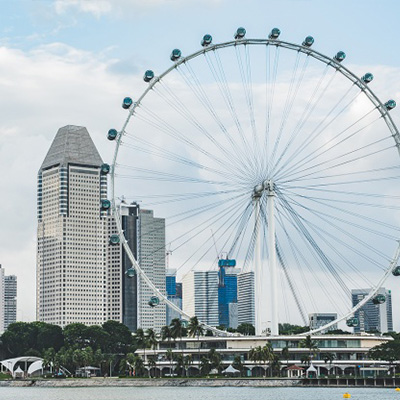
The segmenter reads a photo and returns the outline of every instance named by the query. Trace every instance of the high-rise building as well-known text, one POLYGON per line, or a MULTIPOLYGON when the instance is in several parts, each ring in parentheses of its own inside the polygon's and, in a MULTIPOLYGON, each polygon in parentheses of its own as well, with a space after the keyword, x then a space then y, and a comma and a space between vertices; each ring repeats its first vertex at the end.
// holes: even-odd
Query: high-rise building
MULTIPOLYGON (((176 269, 168 269, 166 273, 166 291, 168 300, 174 304, 182 310, 182 299, 181 290, 179 294, 176 288, 182 285, 176 282, 176 269)), ((179 319, 181 318, 181 314, 167 305, 166 310, 166 324, 169 325, 173 319, 177 318, 179 319)))
POLYGON ((237 276, 238 282, 238 324, 247 323, 255 325, 255 294, 254 271, 241 273, 237 276))
MULTIPOLYGON (((122 321, 132 332, 136 332, 138 325, 138 280, 136 274, 130 278, 125 272, 132 267, 132 264, 124 249, 122 249, 122 321)), ((139 229, 139 223, 140 209, 139 205, 135 202, 129 205, 123 201, 120 206, 121 222, 125 237, 132 252, 136 260, 138 259, 139 229)))
MULTIPOLYGON (((309 314, 309 325, 311 330, 317 329, 337 319, 337 314, 335 313, 313 313, 309 314)), ((321 332, 322 333, 323 333, 338 329, 338 325, 337 324, 333 324, 333 325, 326 329, 321 332)))
POLYGON ((5 275, 5 271, 0 264, 0 333, 4 332, 10 324, 15 323, 17 319, 17 279, 15 275, 5 275))
MULTIPOLYGON (((370 300, 356 312, 354 316, 358 321, 358 325, 354 327, 354 332, 357 333, 371 331, 377 331, 383 333, 393 331, 392 302, 391 295, 391 291, 381 287, 374 298, 380 295, 386 300, 382 303, 374 304, 373 298, 370 300)), ((367 296, 371 289, 353 289, 351 293, 352 295, 352 302, 354 308, 357 304, 367 296)))
POLYGON ((219 326, 218 307, 218 271, 192 271, 185 275, 182 281, 183 289, 183 309, 187 314, 197 316, 199 320, 211 326, 219 326))
POLYGON ((109 236, 115 229, 112 219, 101 206, 103 200, 107 199, 107 176, 102 169, 103 162, 86 128, 69 125, 59 129, 41 166, 38 175, 38 218, 37 241, 37 292, 36 307, 38 320, 62 326, 78 322, 88 325, 101 324, 111 318, 121 321, 120 250, 109 243, 109 236))
MULTIPOLYGON (((165 219, 154 217, 153 210, 140 209, 139 214, 139 253, 138 258, 140 267, 159 290, 165 295, 166 293, 166 266, 165 233, 165 219)), ((154 294, 153 290, 147 285, 143 279, 139 277, 138 282, 138 327, 145 329, 152 328, 159 332, 165 324, 166 320, 166 306, 164 302, 155 307, 149 306, 149 301, 154 294)))
POLYGON ((4 284, 4 269, 2 268, 0 263, 0 334, 4 332, 5 328, 4 323, 5 300, 4 291, 5 293, 4 284))
POLYGON ((4 277, 4 330, 6 330, 10 324, 17 322, 17 277, 14 275, 8 275, 4 277))
POLYGON ((235 328, 237 327, 237 314, 235 317, 234 312, 238 308, 234 306, 229 306, 233 303, 237 304, 237 275, 240 271, 234 267, 236 264, 235 260, 227 260, 221 259, 219 262, 219 269, 218 274, 219 278, 218 293, 219 321, 220 326, 235 328))

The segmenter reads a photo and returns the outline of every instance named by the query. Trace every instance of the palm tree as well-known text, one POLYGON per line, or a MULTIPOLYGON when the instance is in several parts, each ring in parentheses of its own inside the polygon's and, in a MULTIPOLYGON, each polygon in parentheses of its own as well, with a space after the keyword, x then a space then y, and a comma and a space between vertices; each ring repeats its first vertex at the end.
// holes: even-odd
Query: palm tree
POLYGON ((222 365, 222 359, 220 353, 219 353, 214 349, 210 349, 208 353, 208 358, 210 362, 212 370, 213 369, 217 369, 219 373, 222 365))
POLYGON ((193 363, 192 355, 190 354, 189 354, 184 357, 184 364, 186 372, 186 375, 189 376, 189 368, 188 370, 189 366, 193 363))
POLYGON ((210 371, 210 362, 208 358, 206 357, 202 357, 200 366, 200 370, 203 375, 207 375, 210 371))
POLYGON ((174 357, 174 361, 176 362, 176 366, 175 370, 178 374, 178 371, 180 371, 183 373, 180 375, 184 375, 184 358, 182 354, 175 354, 174 357))
POLYGON ((53 371, 52 369, 55 362, 56 355, 55 352, 54 348, 50 348, 46 350, 43 355, 43 360, 42 364, 44 368, 49 368, 51 374, 53 371))
POLYGON ((309 349, 310 361, 311 361, 316 352, 320 350, 319 349, 316 341, 312 340, 311 335, 307 335, 305 339, 303 339, 300 343, 300 347, 309 349))
POLYGON ((169 344, 169 348, 171 348, 170 344, 170 340, 172 337, 171 329, 170 326, 166 325, 161 328, 161 338, 164 342, 167 338, 169 344))
POLYGON ((198 316, 195 316, 190 318, 188 326, 188 333, 190 337, 194 337, 196 336, 199 338, 203 334, 204 330, 197 317, 198 316))
POLYGON ((157 364, 155 358, 156 357, 149 357, 148 360, 148 367, 149 375, 150 379, 152 377, 151 372, 152 369, 154 369, 154 379, 156 376, 156 368, 157 364))
POLYGON ((173 361, 174 359, 173 353, 171 349, 168 349, 166 353, 166 358, 169 362, 170 360, 170 376, 172 376, 173 361))
POLYGON ((286 368, 288 368, 289 361, 290 355, 289 347, 287 346, 285 346, 282 350, 281 354, 282 358, 286 360, 286 368))
POLYGON ((242 376, 243 370, 243 365, 242 360, 240 355, 235 355, 232 365, 234 368, 240 371, 240 375, 242 376))
POLYGON ((328 363, 329 361, 330 366, 332 366, 332 362, 336 359, 336 355, 335 354, 330 352, 326 352, 326 353, 321 354, 321 356, 325 363, 328 363))
MULTIPOLYGON (((270 342, 267 342, 262 349, 261 356, 261 357, 264 362, 264 363, 268 362, 270 367, 270 374, 272 378, 272 361, 274 361, 275 357, 272 346, 270 342)), ((265 372, 266 374, 266 369, 265 372)))
POLYGON ((129 371, 129 375, 132 376, 133 369, 134 367, 135 357, 136 357, 134 353, 127 353, 126 358, 126 364, 128 365, 129 371))
POLYGON ((133 365, 135 372, 135 376, 139 376, 139 377, 143 374, 145 367, 144 369, 144 364, 143 359, 139 356, 135 355, 133 361, 133 365))
POLYGON ((148 345, 147 337, 146 336, 142 328, 138 328, 134 339, 136 343, 137 347, 143 349, 143 362, 147 361, 146 360, 146 356, 145 351, 148 345))
POLYGON ((263 354, 261 346, 256 346, 258 347, 252 348, 250 349, 249 353, 248 358, 255 363, 259 362, 261 368, 261 365, 263 354))
POLYGON ((181 320, 178 318, 173 318, 170 324, 171 331, 171 335, 174 340, 178 338, 182 338, 183 332, 183 328, 181 320))

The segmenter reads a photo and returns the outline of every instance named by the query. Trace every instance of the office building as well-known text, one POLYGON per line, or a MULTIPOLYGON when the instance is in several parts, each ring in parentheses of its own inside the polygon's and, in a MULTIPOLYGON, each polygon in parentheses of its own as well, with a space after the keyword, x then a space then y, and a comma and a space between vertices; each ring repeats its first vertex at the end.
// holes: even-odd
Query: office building
MULTIPOLYGON (((393 331, 392 302, 391 295, 391 291, 381 287, 374 298, 379 295, 383 296, 385 300, 383 303, 379 304, 374 303, 373 299, 370 300, 356 312, 354 316, 358 321, 358 325, 354 327, 354 333, 367 332, 378 332, 383 333, 393 331)), ((371 289, 354 289, 351 291, 352 299, 352 303, 353 307, 359 303, 363 299, 367 296, 371 289)))
MULTIPOLYGON (((177 291, 177 286, 181 288, 183 286, 176 282, 176 270, 172 269, 168 269, 166 273, 166 291, 168 300, 170 301, 179 308, 182 309, 182 290, 177 291)), ((181 314, 167 305, 166 310, 166 325, 169 325, 173 319, 177 318, 179 319, 181 318, 181 314)))
POLYGON ((42 164, 38 173, 38 217, 37 240, 37 286, 36 307, 38 320, 62 326, 77 322, 92 325, 102 324, 109 319, 121 320, 120 283, 120 251, 109 243, 110 234, 116 230, 108 211, 101 208, 101 202, 107 198, 107 176, 102 168, 103 162, 86 128, 69 125, 59 129, 42 164))
MULTIPOLYGON (((309 314, 309 325, 311 330, 317 329, 337 319, 337 314, 335 313, 313 313, 309 314)), ((333 324, 333 325, 326 329, 322 331, 321 332, 321 333, 325 333, 330 331, 337 330, 338 328, 337 324, 333 324)))
POLYGON ((191 271, 182 278, 183 300, 183 309, 186 314, 197 316, 199 320, 211 326, 219 326, 218 295, 218 271, 191 271))
POLYGON ((254 272, 251 271, 242 273, 237 276, 238 288, 238 306, 237 304, 238 312, 238 325, 243 323, 247 323, 255 325, 255 293, 254 276, 254 272))
POLYGON ((221 259, 219 262, 219 269, 218 274, 219 278, 218 293, 219 321, 220 326, 235 328, 237 327, 237 316, 234 315, 234 311, 238 308, 230 304, 237 304, 237 274, 240 272, 239 269, 234 268, 236 264, 235 260, 227 260, 221 259))
MULTIPOLYGON (((140 266, 148 277, 161 292, 164 296, 166 293, 166 266, 165 233, 165 219, 154 217, 153 210, 140 209, 139 214, 139 239, 138 243, 139 249, 139 253, 138 258, 140 266)), ((143 279, 139 277, 138 282, 138 327, 145 330, 149 328, 159 331, 165 325, 166 319, 166 305, 162 301, 158 306, 154 307, 149 306, 149 301, 154 294, 153 290, 147 285, 143 279)))
POLYGON ((17 277, 14 275, 5 275, 4 278, 4 330, 6 330, 10 324, 17 322, 17 277))
POLYGON ((6 330, 10 324, 15 323, 17 319, 17 279, 15 275, 5 275, 5 271, 0 264, 0 334, 6 330))

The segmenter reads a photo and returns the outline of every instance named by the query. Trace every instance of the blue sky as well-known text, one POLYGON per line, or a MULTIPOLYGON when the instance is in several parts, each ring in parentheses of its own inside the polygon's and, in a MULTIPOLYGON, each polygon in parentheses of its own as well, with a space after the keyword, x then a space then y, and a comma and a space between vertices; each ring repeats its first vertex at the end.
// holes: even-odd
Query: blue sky
MULTIPOLYGON (((159 73, 171 66, 169 58, 171 50, 177 47, 187 54, 197 50, 202 36, 206 33, 212 34, 215 42, 230 40, 237 27, 245 26, 249 37, 265 37, 273 26, 282 30, 282 39, 299 43, 308 35, 314 35, 316 49, 330 56, 343 49, 347 55, 346 63, 374 73, 376 81, 380 82, 378 95, 384 99, 391 97, 400 101, 400 83, 396 80, 400 72, 399 27, 400 1, 393 1, 262 0, 239 1, 235 0, 68 0, 1 0, 0 6, 0 107, 3 111, 0 123, 0 167, 10 173, 0 179, 0 192, 7 193, 4 206, 0 213, 0 262, 8 273, 17 274, 20 286, 19 317, 26 320, 34 319, 35 242, 36 216, 36 174, 58 128, 68 124, 86 125, 104 159, 111 160, 112 150, 105 138, 105 133, 110 126, 119 125, 124 116, 119 106, 122 97, 130 93, 134 97, 143 90, 142 73, 149 68, 159 73)), ((393 117, 399 125, 399 108, 393 111, 393 117)))

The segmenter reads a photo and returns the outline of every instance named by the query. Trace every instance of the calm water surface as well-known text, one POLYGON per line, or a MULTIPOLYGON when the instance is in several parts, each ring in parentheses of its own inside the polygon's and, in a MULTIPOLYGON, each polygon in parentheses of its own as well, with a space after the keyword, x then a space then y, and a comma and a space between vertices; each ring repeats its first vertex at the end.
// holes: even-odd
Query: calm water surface
MULTIPOLYGON (((244 400, 341 400, 347 389, 339 388, 227 388, 156 387, 152 388, 144 387, 129 387, 119 388, 115 387, 97 388, 16 388, 0 387, 0 400, 126 400, 244 400)), ((348 388, 352 400, 400 400, 400 392, 390 389, 348 388)))

